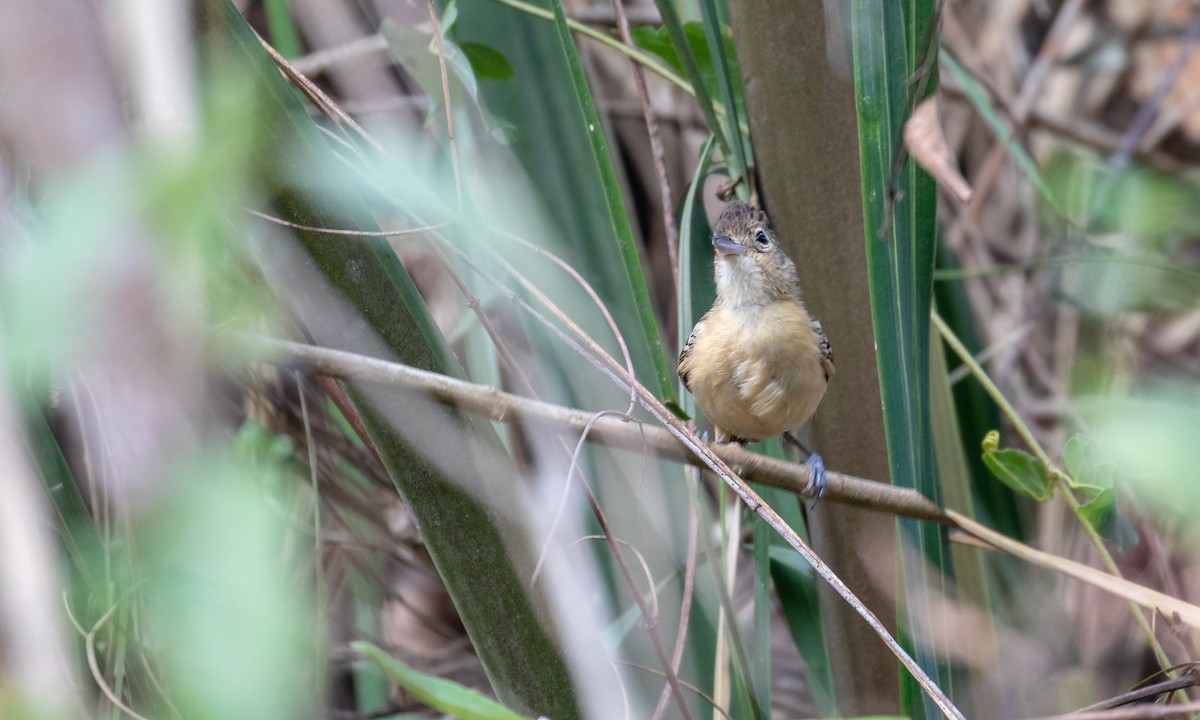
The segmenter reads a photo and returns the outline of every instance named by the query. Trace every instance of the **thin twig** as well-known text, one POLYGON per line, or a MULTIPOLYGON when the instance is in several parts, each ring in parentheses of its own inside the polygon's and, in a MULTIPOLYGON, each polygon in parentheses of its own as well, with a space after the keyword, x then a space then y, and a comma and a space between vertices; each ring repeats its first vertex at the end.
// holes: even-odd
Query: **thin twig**
POLYGON ((338 229, 306 225, 297 223, 249 208, 244 208, 246 212, 259 218, 281 226, 302 231, 350 237, 371 238, 386 238, 425 233, 444 228, 447 224, 441 223, 409 229, 378 231, 368 231, 345 229, 338 229))
MULTIPOLYGON (((631 588, 631 595, 639 610, 644 631, 650 640, 664 675, 676 698, 683 720, 692 720, 691 714, 681 690, 680 681, 663 647, 656 628, 657 617, 638 590, 633 579, 633 574, 619 546, 597 498, 588 483, 582 483, 582 489, 609 546, 612 554, 626 582, 631 588)), ((652 583, 649 589, 652 595, 655 589, 652 583)), ((655 609, 658 602, 655 597, 655 609)))
MULTIPOLYGON (((502 235, 523 245, 535 253, 548 259, 562 269, 580 286, 593 302, 609 327, 620 350, 627 370, 632 376, 635 372, 631 355, 623 335, 608 307, 592 286, 576 269, 556 254, 517 235, 506 231, 499 231, 502 235)), ((636 404, 636 395, 631 388, 630 401, 626 414, 632 413, 636 404)), ((500 258, 510 273, 516 273, 515 267, 500 258)))
POLYGON ((462 208, 462 190, 458 155, 454 129, 453 110, 450 93, 449 78, 446 64, 442 33, 440 23, 432 0, 427 0, 428 11, 433 28, 433 34, 437 51, 445 111, 448 136, 456 195, 456 208, 462 208))
MULTIPOLYGON (((564 513, 572 479, 575 475, 579 465, 579 459, 584 445, 595 423, 602 418, 609 417, 619 418, 627 422, 633 421, 628 413, 607 410, 595 414, 583 430, 570 457, 570 462, 563 485, 563 489, 553 518, 546 534, 546 538, 531 576, 530 585, 536 585, 542 568, 551 546, 551 542, 564 513)), ((580 483, 587 484, 586 480, 580 472, 580 483)), ((636 592, 636 587, 630 589, 636 592)))
MULTIPOLYGON (((631 59, 631 69, 648 133, 654 168, 658 180, 664 225, 673 281, 673 294, 678 296, 679 286, 678 251, 678 231, 674 217, 674 206, 657 120, 650 102, 643 70, 640 65, 631 59)), ((622 0, 612 0, 612 6, 622 40, 625 45, 635 47, 630 31, 622 0)))
POLYGON ((1183 667, 1189 667, 1189 671, 1175 678, 1171 678, 1145 685, 1105 700, 1080 709, 1077 713, 1083 713, 1104 710, 1129 705, 1200 684, 1194 670, 1193 664, 1189 663, 1183 667))
MULTIPOLYGON (((659 615, 659 609, 655 583, 653 574, 645 557, 633 544, 616 536, 616 543, 625 547, 637 558, 648 584, 646 593, 651 601, 651 616, 656 626, 659 615)), ((574 540, 566 549, 568 550, 583 542, 593 540, 608 540, 604 535, 584 535, 574 540)), ((638 592, 636 585, 630 589, 634 592, 638 592)), ((678 672, 677 666, 674 671, 678 672)))
MULTIPOLYGON (((122 702, 113 691, 104 678, 96 657, 95 648, 95 638, 98 631, 108 620, 117 609, 124 597, 111 606, 97 621, 91 629, 85 636, 85 650, 87 662, 93 678, 105 696, 119 709, 137 720, 148 720, 143 716, 137 713, 122 702)), ((78 624, 72 617, 72 621, 78 628, 78 624)), ((133 592, 136 587, 129 590, 127 594, 133 592)), ((64 602, 66 605, 66 598, 64 594, 64 602)), ((69 604, 67 608, 70 614, 69 604)))
POLYGON ((1080 711, 1067 714, 1027 719, 1031 720, 1161 720, 1178 718, 1187 720, 1200 711, 1200 701, 1177 705, 1143 704, 1128 707, 1098 711, 1084 712, 1080 711))
MULTIPOLYGON (((695 693, 708 703, 727 720, 732 720, 727 712, 716 703, 714 699, 699 688, 691 684, 681 680, 680 682, 681 686, 695 693)), ((627 667, 656 675, 663 676, 663 673, 652 668, 638 664, 629 662, 622 662, 622 665, 627 667)))

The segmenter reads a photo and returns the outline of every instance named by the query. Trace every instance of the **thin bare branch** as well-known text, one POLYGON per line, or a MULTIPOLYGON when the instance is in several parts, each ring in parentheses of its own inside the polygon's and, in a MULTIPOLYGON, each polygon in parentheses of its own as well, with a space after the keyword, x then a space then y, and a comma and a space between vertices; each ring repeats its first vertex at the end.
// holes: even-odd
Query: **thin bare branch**
MULTIPOLYGON (((678 232, 673 213, 674 207, 669 179, 667 175, 663 149, 657 120, 651 104, 642 67, 631 58, 630 65, 648 133, 654 168, 658 179, 664 226, 673 280, 673 292, 676 297, 679 291, 678 232)), ((623 43, 632 48, 636 47, 631 35, 622 0, 612 0, 612 6, 623 43)))
POLYGON ((1142 704, 1121 708, 1100 711, 1080 712, 1029 719, 1030 720, 1133 720, 1188 719, 1200 711, 1200 702, 1175 705, 1142 704))
POLYGON ((1200 628, 1200 607, 1111 574, 1025 545, 987 528, 953 511, 946 511, 951 519, 963 530, 997 548, 1021 558, 1031 563, 1075 578, 1127 600, 1136 610, 1139 605, 1162 613, 1164 617, 1175 619, 1196 628, 1200 628))
POLYGON ((1186 669, 1178 677, 1166 679, 1151 683, 1144 684, 1132 690, 1080 709, 1078 713, 1092 712, 1111 709, 1131 705, 1163 695, 1168 695, 1176 691, 1195 686, 1200 684, 1200 676, 1196 671, 1197 667, 1195 663, 1187 663, 1171 670, 1186 669))

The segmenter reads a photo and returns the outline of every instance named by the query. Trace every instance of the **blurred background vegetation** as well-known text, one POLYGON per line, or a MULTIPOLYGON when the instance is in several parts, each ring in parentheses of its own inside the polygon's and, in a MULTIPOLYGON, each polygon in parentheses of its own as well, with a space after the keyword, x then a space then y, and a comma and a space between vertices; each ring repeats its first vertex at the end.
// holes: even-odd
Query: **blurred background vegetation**
MULTIPOLYGON (((727 3, 722 0, 269 0, 226 2, 7 0, 0 15, 0 718, 668 718, 937 717, 943 714, 856 611, 722 482, 637 442, 673 417, 705 426, 674 374, 674 355, 712 299, 710 223, 731 197, 762 204, 798 268, 807 304, 832 340, 838 372, 807 435, 831 469, 831 493, 817 508, 779 487, 753 486, 884 624, 966 717, 1030 717, 1133 704, 1119 717, 1157 717, 1153 702, 1196 714, 1200 483, 1200 7, 1190 0, 817 0, 727 3), (626 450, 592 444, 557 421, 513 423, 486 388, 629 421, 626 450), (264 337, 350 353, 340 367, 363 368, 363 355, 471 382, 469 409, 379 375, 353 374, 264 337), (848 500, 842 475, 895 485, 956 513, 937 522, 903 517, 886 501, 848 500)), ((772 440, 751 450, 795 461, 772 440)))

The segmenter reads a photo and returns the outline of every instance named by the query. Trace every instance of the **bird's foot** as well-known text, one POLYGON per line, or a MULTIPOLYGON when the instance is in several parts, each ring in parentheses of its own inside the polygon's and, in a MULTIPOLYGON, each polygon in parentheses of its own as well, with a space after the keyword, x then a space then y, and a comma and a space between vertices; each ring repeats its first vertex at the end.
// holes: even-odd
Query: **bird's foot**
POLYGON ((814 499, 814 507, 824 495, 826 486, 824 461, 819 454, 811 450, 792 433, 789 431, 782 434, 783 439, 801 450, 808 456, 805 465, 809 470, 809 480, 805 487, 803 492, 814 499))
POLYGON ((824 494, 826 488, 825 467, 822 457, 817 453, 811 453, 805 463, 805 467, 809 469, 809 479, 804 490, 805 494, 813 498, 814 502, 813 507, 820 501, 824 494))

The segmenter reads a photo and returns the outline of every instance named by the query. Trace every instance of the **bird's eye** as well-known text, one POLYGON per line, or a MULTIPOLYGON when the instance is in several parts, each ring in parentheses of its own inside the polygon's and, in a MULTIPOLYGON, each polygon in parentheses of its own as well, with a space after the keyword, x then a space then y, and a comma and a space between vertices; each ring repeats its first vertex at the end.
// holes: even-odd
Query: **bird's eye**
POLYGON ((761 228, 756 231, 755 239, 759 246, 764 247, 768 247, 770 244, 770 238, 764 229, 761 228))

